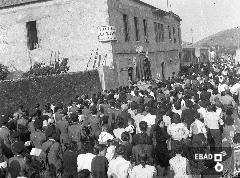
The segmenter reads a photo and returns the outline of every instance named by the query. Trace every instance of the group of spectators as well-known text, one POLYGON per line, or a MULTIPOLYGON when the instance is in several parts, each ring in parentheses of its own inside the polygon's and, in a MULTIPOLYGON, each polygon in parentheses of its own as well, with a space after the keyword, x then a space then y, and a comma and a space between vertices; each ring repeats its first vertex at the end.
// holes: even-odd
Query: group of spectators
POLYGON ((75 97, 69 105, 60 102, 53 104, 48 103, 42 106, 38 104, 32 108, 19 107, 17 111, 9 114, 2 115, 0 119, 0 177, 54 178, 58 177, 69 178, 103 178, 107 177, 120 178, 137 178, 172 177, 176 178, 199 177, 213 177, 230 176, 234 171, 234 159, 233 155, 234 149, 240 142, 240 129, 239 110, 240 88, 239 77, 236 66, 231 63, 216 62, 209 65, 191 66, 188 71, 163 81, 158 81, 145 90, 141 90, 139 85, 120 87, 114 90, 100 92, 91 96, 84 95, 75 97), (203 155, 222 154, 223 158, 221 162, 224 169, 218 173, 215 168, 217 162, 203 155), (196 155, 202 154, 205 159, 197 159, 196 155))

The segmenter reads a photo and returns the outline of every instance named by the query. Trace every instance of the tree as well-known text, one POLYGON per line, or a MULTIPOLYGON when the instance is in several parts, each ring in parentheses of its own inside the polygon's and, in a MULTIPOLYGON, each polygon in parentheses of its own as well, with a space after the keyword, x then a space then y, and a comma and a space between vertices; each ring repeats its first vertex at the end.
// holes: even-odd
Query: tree
POLYGON ((2 64, 0 64, 0 80, 5 80, 10 72, 8 69, 8 67, 2 64))

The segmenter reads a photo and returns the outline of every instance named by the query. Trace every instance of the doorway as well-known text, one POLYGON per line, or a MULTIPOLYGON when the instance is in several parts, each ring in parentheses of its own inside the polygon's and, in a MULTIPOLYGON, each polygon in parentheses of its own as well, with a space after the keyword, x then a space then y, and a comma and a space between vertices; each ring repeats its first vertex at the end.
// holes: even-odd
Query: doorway
POLYGON ((162 80, 165 80, 165 63, 163 62, 161 63, 162 73, 162 80))

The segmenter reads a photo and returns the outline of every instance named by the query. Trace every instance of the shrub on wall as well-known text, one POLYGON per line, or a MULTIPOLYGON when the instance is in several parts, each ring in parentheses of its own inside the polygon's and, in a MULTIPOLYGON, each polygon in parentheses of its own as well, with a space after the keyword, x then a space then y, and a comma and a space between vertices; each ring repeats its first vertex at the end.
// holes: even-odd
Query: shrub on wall
POLYGON ((61 59, 63 60, 58 59, 53 63, 52 63, 49 65, 47 65, 44 63, 35 62, 31 69, 23 74, 24 79, 25 78, 34 77, 43 76, 47 76, 56 74, 57 75, 67 73, 69 71, 68 60, 70 59, 66 58, 61 59))
POLYGON ((32 109, 35 104, 39 102, 42 106, 48 102, 52 103, 61 102, 67 103, 71 101, 76 95, 89 94, 95 93, 101 91, 101 86, 99 78, 98 70, 92 70, 94 71, 89 71, 70 74, 64 74, 53 76, 38 77, 26 79, 15 81, 2 81, 0 84, 0 114, 4 114, 11 111, 12 112, 16 110, 18 106, 22 105, 26 108, 32 109))
POLYGON ((0 64, 0 80, 5 80, 10 72, 9 73, 8 67, 3 65, 4 64, 0 64))

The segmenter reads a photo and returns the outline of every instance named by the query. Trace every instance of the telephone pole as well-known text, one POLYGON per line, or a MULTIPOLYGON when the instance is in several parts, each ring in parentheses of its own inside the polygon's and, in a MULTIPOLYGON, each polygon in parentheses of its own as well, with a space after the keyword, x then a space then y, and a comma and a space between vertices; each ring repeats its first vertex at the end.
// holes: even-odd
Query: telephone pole
POLYGON ((192 39, 192 45, 194 43, 193 30, 193 28, 191 28, 190 31, 191 31, 192 39))

